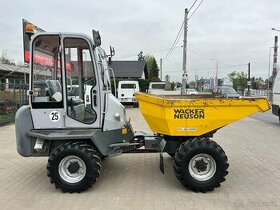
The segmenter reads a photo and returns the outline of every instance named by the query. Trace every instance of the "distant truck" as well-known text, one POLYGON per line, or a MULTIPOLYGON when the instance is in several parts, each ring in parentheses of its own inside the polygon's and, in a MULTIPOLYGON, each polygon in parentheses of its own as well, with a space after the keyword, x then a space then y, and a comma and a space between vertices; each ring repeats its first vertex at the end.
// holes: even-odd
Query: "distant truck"
POLYGON ((135 97, 135 92, 140 92, 139 85, 138 81, 119 81, 118 86, 118 90, 117 97, 119 101, 123 104, 133 104, 134 107, 137 107, 138 105, 137 101, 135 97))
POLYGON ((274 81, 273 92, 273 96, 272 109, 272 113, 277 116, 279 117, 279 123, 280 121, 280 73, 279 71, 274 81))

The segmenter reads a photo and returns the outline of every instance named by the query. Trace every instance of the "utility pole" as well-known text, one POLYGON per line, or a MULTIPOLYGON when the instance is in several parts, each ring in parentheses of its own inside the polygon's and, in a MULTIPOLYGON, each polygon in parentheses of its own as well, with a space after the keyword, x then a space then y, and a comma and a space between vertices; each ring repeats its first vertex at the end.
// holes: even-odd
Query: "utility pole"
POLYGON ((218 77, 218 59, 216 59, 216 66, 215 79, 215 86, 218 87, 219 86, 218 77))
POLYGON ((186 7, 185 11, 184 24, 184 32, 183 49, 183 64, 182 85, 181 94, 184 95, 186 95, 186 91, 187 79, 188 75, 187 74, 187 28, 188 14, 188 10, 186 7))
POLYGON ((275 36, 274 45, 274 50, 273 65, 272 80, 272 86, 273 88, 275 77, 276 79, 277 69, 277 58, 278 42, 278 36, 275 36))
POLYGON ((248 77, 247 81, 248 91, 247 95, 250 96, 250 88, 251 84, 250 77, 250 63, 248 63, 248 77))
POLYGON ((162 58, 160 58, 160 79, 162 82, 162 58))
POLYGON ((269 83, 270 77, 270 72, 271 58, 271 49, 274 47, 270 47, 269 50, 269 61, 268 70, 267 85, 267 100, 271 101, 270 100, 270 90, 269 92, 270 86, 270 81, 269 83))

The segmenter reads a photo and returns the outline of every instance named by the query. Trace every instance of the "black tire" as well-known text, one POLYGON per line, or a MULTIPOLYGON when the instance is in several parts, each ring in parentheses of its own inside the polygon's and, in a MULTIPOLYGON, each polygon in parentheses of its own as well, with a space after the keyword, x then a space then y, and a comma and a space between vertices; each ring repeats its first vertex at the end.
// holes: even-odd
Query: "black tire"
POLYGON ((97 151, 94 150, 92 146, 83 142, 69 142, 62 145, 55 149, 51 154, 48 160, 47 171, 50 178, 50 182, 54 184, 57 189, 60 189, 64 192, 81 192, 86 190, 92 186, 96 181, 100 173, 101 167, 101 161, 98 155, 97 151), (77 180, 72 180, 75 179, 75 175, 77 180))
POLYGON ((221 182, 225 181, 225 177, 228 173, 227 169, 230 164, 227 163, 228 159, 223 149, 215 142, 206 138, 196 138, 182 144, 175 154, 174 165, 173 165, 176 176, 181 183, 186 187, 194 191, 198 191, 202 192, 211 191, 215 188, 220 187, 221 182), (206 175, 200 174, 198 173, 205 173, 206 175))

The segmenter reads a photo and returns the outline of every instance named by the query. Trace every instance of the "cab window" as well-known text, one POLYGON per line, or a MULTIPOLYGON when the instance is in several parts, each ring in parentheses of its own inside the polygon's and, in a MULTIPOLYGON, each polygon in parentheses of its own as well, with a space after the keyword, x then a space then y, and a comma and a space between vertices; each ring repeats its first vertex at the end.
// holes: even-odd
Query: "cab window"
POLYGON ((32 88, 33 92, 32 99, 32 104, 33 108, 62 108, 63 106, 62 88, 61 59, 60 44, 60 40, 59 36, 51 35, 43 35, 37 37, 33 42, 33 49, 32 64, 32 88))
POLYGON ((96 84, 96 79, 94 71, 93 63, 91 59, 91 55, 89 46, 87 42, 83 39, 77 38, 65 38, 64 41, 65 67, 66 72, 67 98, 67 114, 72 118, 80 122, 88 124, 94 123, 97 117, 94 108, 97 105, 92 104, 92 92, 93 88, 96 84))

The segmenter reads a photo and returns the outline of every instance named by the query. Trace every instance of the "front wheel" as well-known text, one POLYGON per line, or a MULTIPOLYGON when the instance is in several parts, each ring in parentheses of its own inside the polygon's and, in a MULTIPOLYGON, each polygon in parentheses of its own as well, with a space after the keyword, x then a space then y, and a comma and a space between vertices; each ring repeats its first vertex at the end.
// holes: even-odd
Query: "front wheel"
POLYGON ((101 167, 101 161, 95 150, 90 145, 83 142, 69 142, 62 145, 55 149, 51 154, 49 158, 47 167, 48 175, 50 178, 51 183, 54 183, 56 188, 60 189, 64 192, 79 192, 84 191, 91 187, 96 181, 100 173, 101 167))
POLYGON ((188 141, 182 144, 175 154, 174 165, 175 174, 178 179, 185 187, 189 188, 194 191, 200 191, 202 192, 211 191, 215 188, 220 187, 221 182, 225 181, 225 177, 228 173, 227 169, 229 165, 227 162, 227 157, 225 153, 221 147, 215 142, 206 138, 196 138, 191 141, 188 141))

